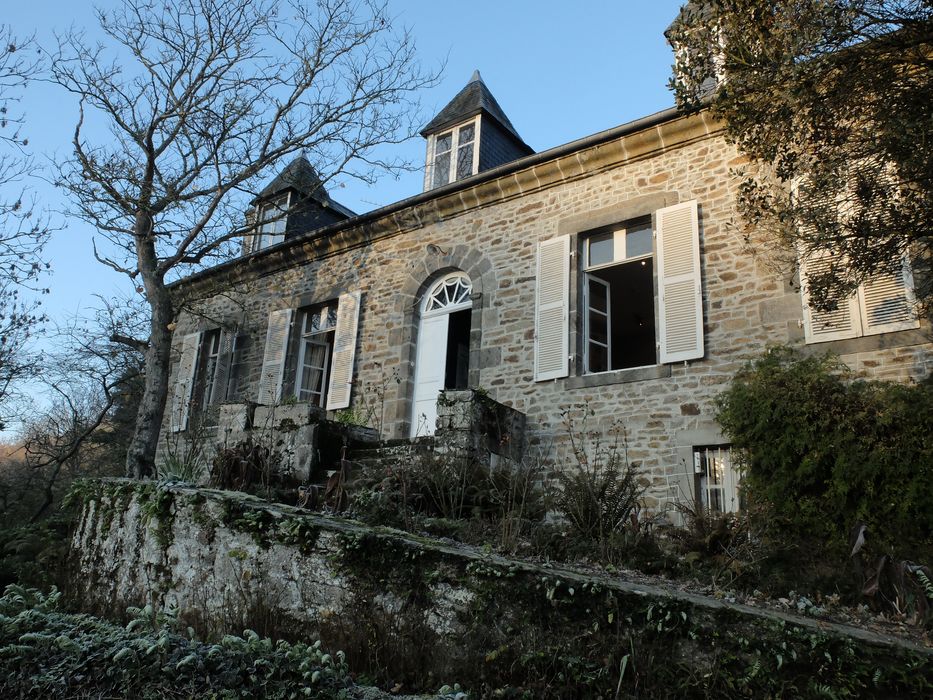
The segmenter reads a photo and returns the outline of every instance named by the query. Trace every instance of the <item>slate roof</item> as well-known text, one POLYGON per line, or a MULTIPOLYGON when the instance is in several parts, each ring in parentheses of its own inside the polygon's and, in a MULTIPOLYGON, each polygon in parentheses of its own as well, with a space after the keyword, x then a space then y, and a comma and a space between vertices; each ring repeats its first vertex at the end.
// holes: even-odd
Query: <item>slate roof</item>
POLYGON ((268 198, 276 194, 292 189, 304 196, 309 197, 323 206, 331 208, 349 217, 357 215, 331 198, 322 184, 318 175, 309 161, 303 155, 297 157, 290 163, 268 184, 259 193, 254 202, 268 198))
POLYGON ((481 112, 485 112, 494 119, 520 142, 524 143, 519 135, 490 91, 483 81, 478 70, 475 70, 469 82, 424 128, 420 133, 425 137, 462 121, 481 112))

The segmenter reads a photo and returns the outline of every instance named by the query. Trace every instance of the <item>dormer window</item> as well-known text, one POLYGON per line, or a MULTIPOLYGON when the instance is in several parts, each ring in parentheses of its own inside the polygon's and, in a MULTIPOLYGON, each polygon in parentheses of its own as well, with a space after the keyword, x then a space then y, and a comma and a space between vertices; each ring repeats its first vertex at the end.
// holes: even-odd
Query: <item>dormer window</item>
POLYGON ((251 252, 255 252, 284 241, 287 220, 286 213, 289 207, 290 199, 290 192, 258 205, 257 218, 258 223, 256 232, 252 240, 251 252))
POLYGON ((479 128, 479 115, 467 123, 433 137, 433 153, 431 183, 434 188, 468 177, 478 172, 479 152, 475 145, 479 128))

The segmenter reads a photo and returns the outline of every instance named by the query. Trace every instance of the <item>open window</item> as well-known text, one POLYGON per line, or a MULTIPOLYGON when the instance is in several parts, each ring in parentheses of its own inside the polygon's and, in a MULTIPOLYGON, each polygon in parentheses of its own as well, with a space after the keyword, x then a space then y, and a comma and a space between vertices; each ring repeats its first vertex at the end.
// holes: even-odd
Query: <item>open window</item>
POLYGON ((235 362, 238 347, 242 347, 243 338, 225 329, 216 328, 183 336, 180 358, 172 393, 171 414, 172 430, 176 432, 187 429, 191 415, 206 414, 209 408, 228 400, 231 394, 231 387, 238 379, 235 362))
POLYGON ((360 299, 359 291, 340 294, 339 299, 299 309, 282 309, 270 312, 258 392, 258 403, 266 405, 276 404, 288 396, 320 406, 329 410, 349 407, 350 392, 357 334, 360 299))
POLYGON ((584 240, 585 265, 583 272, 584 372, 591 373, 657 364, 657 348, 655 314, 653 230, 649 216, 609 230, 591 235, 584 240))
POLYGON ((535 321, 535 377, 537 382, 569 375, 570 339, 570 301, 572 241, 576 240, 580 263, 576 271, 579 292, 575 330, 582 355, 576 366, 580 374, 594 374, 703 358, 704 348, 698 206, 695 200, 657 210, 652 214, 580 234, 559 236, 539 243, 538 254, 535 321))

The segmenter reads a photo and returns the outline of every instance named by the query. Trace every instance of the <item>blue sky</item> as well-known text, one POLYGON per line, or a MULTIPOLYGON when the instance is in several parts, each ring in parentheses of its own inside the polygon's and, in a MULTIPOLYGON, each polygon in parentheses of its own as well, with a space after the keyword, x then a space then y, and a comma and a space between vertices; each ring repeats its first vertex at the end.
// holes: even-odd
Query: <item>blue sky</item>
MULTIPOLYGON (((680 0, 575 2, 484 0, 454 4, 433 0, 390 1, 392 13, 413 33, 422 63, 428 68, 447 62, 441 83, 421 95, 425 123, 467 83, 474 69, 480 70, 486 83, 524 140, 538 152, 672 106, 673 97, 666 87, 673 55, 662 34, 679 10, 680 0)), ((49 282, 52 292, 45 300, 47 314, 61 320, 96 304, 95 294, 108 297, 129 286, 128 281, 93 260, 90 242, 92 232, 86 224, 56 215, 65 228, 56 234, 48 251, 54 270, 49 282)), ((31 86, 21 104, 27 121, 24 131, 40 161, 55 154, 67 155, 77 113, 76 101, 54 86, 38 83, 31 86)), ((74 26, 94 35, 93 5, 79 0, 35 0, 7 4, 1 21, 10 24, 17 35, 35 34, 40 42, 50 47, 55 32, 74 26)), ((398 179, 385 178, 372 188, 353 181, 337 181, 331 191, 333 198, 361 213, 420 192, 422 174, 410 173, 398 179)), ((40 180, 32 184, 43 205, 55 211, 66 207, 60 194, 40 180)), ((398 148, 410 160, 423 164, 425 144, 418 138, 398 148)))

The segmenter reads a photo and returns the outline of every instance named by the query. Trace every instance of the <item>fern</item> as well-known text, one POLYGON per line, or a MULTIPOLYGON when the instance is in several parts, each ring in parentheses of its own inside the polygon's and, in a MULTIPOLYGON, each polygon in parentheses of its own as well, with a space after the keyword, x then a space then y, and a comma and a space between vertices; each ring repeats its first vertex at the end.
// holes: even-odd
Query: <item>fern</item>
POLYGON ((933 583, 929 577, 923 569, 919 567, 914 570, 914 572, 921 584, 927 598, 933 601, 933 583))

